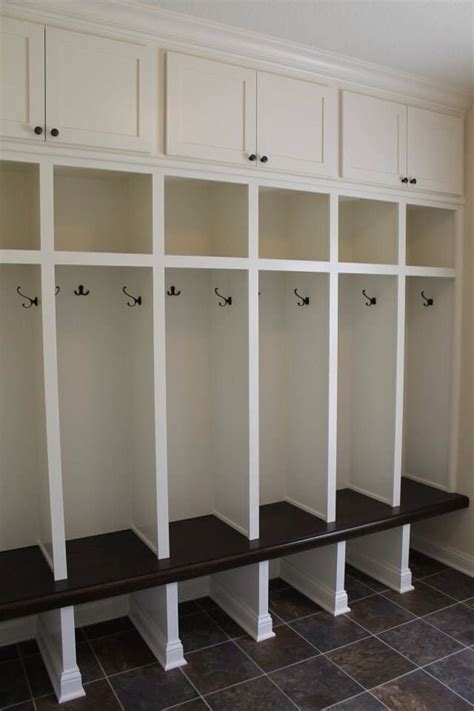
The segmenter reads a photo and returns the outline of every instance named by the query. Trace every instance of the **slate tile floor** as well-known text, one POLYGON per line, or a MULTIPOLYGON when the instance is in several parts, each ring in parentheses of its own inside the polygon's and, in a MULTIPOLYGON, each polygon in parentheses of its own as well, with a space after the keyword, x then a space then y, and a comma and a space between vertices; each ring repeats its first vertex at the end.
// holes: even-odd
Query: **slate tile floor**
POLYGON ((82 628, 77 635, 77 651, 87 697, 58 706, 35 641, 0 648, 0 710, 19 711, 156 711, 173 708, 177 711, 277 711, 331 709, 335 711, 379 711, 387 708, 396 711, 461 711, 474 708, 474 580, 413 551, 411 561, 416 590, 401 596, 348 565, 347 588, 352 610, 346 615, 334 618, 278 578, 270 583, 270 604, 277 637, 258 644, 251 640, 230 617, 208 598, 182 603, 179 612, 182 638, 188 665, 164 673, 127 617, 82 628))

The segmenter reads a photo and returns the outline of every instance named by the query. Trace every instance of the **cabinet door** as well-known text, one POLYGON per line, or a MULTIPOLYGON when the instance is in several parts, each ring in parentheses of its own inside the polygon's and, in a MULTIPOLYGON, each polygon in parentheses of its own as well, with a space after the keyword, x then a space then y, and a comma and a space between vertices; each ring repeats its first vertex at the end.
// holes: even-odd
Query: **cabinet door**
POLYGON ((256 71, 223 63, 170 52, 167 56, 167 133, 166 148, 169 155, 238 163, 249 164, 249 156, 256 153, 256 71))
POLYGON ((47 140, 88 146, 141 151, 149 151, 151 147, 151 48, 142 45, 48 27, 46 31, 46 102, 47 140), (60 134, 53 138, 51 129, 57 129, 60 134))
POLYGON ((310 82, 259 72, 257 76, 257 106, 258 110, 257 129, 257 143, 259 162, 264 155, 269 159, 265 164, 270 168, 321 175, 335 175, 337 170, 337 140, 338 132, 337 89, 310 82))
POLYGON ((342 99, 343 122, 342 169, 343 177, 394 186, 401 186, 401 179, 406 176, 406 118, 407 110, 406 105, 345 91, 342 99))
POLYGON ((432 111, 408 107, 408 174, 411 179, 417 179, 416 187, 426 190, 458 194, 462 194, 463 186, 463 120, 458 117, 449 116, 432 111))
POLYGON ((44 106, 44 26, 7 18, 1 18, 0 25, 1 60, 0 65, 0 132, 2 136, 44 141, 44 132, 38 136, 33 132, 36 126, 44 128, 45 117, 44 106))

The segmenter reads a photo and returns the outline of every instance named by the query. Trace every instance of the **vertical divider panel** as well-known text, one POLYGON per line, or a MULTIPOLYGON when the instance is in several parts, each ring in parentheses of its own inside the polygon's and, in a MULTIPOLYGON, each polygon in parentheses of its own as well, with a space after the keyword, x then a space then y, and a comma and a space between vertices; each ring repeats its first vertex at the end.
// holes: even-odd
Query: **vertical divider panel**
POLYGON ((165 316, 165 281, 164 258, 164 177, 158 171, 154 171, 152 196, 153 206, 152 212, 153 234, 153 320, 154 364, 155 420, 155 447, 157 482, 157 502, 158 558, 168 558, 170 553, 169 535, 168 474, 167 441, 166 369, 165 316))
POLYGON ((339 308, 338 304, 339 292, 338 262, 339 242, 339 196, 335 193, 331 193, 330 198, 330 264, 329 287, 329 371, 328 376, 329 380, 328 387, 328 477, 326 521, 331 522, 336 520, 337 451, 337 443, 338 415, 337 411, 338 391, 338 318, 339 308))
POLYGON ((399 271, 397 283, 397 343, 396 366, 395 419, 394 472, 392 498, 392 506, 400 506, 402 467, 403 469, 403 437, 404 415, 405 347, 406 303, 406 203, 402 201, 399 205, 398 218, 398 259, 399 271))
POLYGON ((462 273, 463 263, 464 207, 458 207, 455 218, 455 266, 456 272, 455 281, 454 304, 453 355, 452 364, 451 419, 451 425, 449 455, 449 467, 448 490, 452 492, 456 491, 456 484, 458 460, 459 424, 460 410, 461 366, 462 312, 463 288, 463 277, 462 273))
POLYGON ((62 477, 59 407, 57 347, 55 290, 55 269, 53 260, 54 248, 54 194, 53 165, 49 162, 42 162, 40 166, 40 221, 42 262, 41 287, 43 342, 43 357, 47 454, 51 526, 51 537, 52 561, 55 580, 61 580, 67 577, 63 492, 62 477))
POLYGON ((249 515, 249 540, 259 538, 259 384, 259 298, 258 243, 259 239, 258 228, 258 186, 250 182, 248 190, 248 233, 249 240, 248 251, 249 257, 248 292, 248 323, 249 335, 248 339, 249 357, 249 515))

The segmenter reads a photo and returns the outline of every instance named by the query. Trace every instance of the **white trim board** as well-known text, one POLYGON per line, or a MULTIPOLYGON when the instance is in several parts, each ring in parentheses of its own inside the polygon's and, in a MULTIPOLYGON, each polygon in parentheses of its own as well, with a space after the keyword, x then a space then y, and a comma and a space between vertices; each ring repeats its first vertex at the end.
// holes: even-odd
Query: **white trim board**
POLYGON ((412 533, 411 548, 445 564, 455 569, 474 578, 474 555, 467 554, 452 547, 439 544, 412 533))
POLYGON ((4 12, 23 19, 91 31, 99 31, 145 41, 154 41, 171 49, 183 49, 245 65, 263 69, 272 69, 289 74, 311 75, 315 78, 363 89, 384 92, 387 98, 410 101, 421 106, 431 105, 449 109, 464 110, 472 101, 472 93, 450 87, 445 84, 417 75, 327 51, 314 49, 302 44, 281 39, 155 7, 140 0, 115 0, 114 4, 92 0, 56 0, 2 0, 0 7, 4 12))

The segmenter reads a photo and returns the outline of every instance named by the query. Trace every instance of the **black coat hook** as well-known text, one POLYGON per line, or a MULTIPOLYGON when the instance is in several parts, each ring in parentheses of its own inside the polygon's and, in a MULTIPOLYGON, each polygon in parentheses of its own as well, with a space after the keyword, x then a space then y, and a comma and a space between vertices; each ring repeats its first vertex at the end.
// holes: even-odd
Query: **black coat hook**
POLYGON ((304 297, 300 294, 299 294, 297 289, 292 290, 299 300, 297 304, 298 306, 302 306, 309 305, 310 301, 310 297, 304 297))
POLYGON ((424 291, 421 291, 421 295, 424 301, 423 306, 426 307, 432 306, 434 303, 434 302, 433 298, 430 298, 425 295, 424 291))
POLYGON ((84 286, 80 284, 77 290, 74 290, 74 294, 78 296, 87 296, 90 292, 90 290, 84 291, 84 286))
POLYGON ((217 287, 214 290, 214 292, 219 298, 223 300, 223 302, 219 302, 219 307, 224 307, 228 305, 232 305, 232 297, 226 297, 220 294, 217 287))
POLYGON ((141 296, 135 297, 127 292, 127 288, 125 285, 122 290, 124 294, 132 299, 132 301, 127 301, 127 306, 132 307, 136 306, 137 305, 142 305, 142 298, 141 296))
POLYGON ((23 308, 28 309, 32 307, 33 305, 36 306, 39 304, 38 297, 31 298, 21 292, 21 288, 22 287, 18 286, 16 291, 22 298, 27 299, 28 303, 23 303, 22 306, 23 308))
POLYGON ((168 296, 178 296, 181 294, 181 290, 177 291, 176 290, 175 286, 171 286, 167 293, 168 296))
POLYGON ((365 289, 361 291, 363 295, 367 300, 365 305, 367 306, 376 305, 377 301, 375 297, 369 297, 367 294, 365 289))
POLYGON ((60 286, 56 286, 55 291, 55 295, 57 295, 60 291, 61 287, 60 286))

